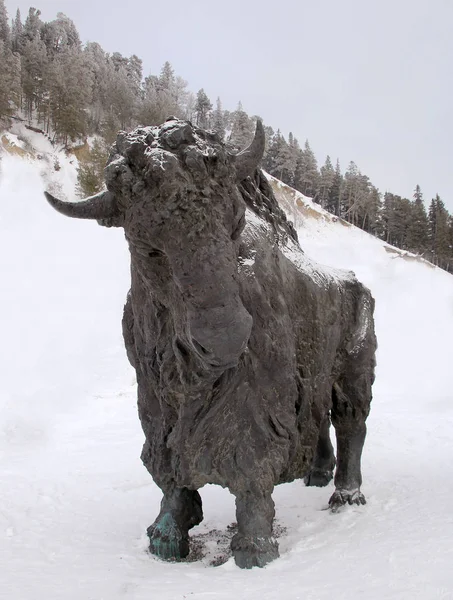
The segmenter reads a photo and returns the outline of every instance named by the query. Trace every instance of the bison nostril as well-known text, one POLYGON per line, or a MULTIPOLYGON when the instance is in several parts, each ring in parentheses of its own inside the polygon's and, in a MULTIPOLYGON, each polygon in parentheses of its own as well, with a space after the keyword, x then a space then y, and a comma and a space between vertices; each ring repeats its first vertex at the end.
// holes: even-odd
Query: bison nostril
POLYGON ((188 357, 189 355, 189 353, 186 347, 182 344, 180 340, 176 340, 176 346, 182 357, 188 357))

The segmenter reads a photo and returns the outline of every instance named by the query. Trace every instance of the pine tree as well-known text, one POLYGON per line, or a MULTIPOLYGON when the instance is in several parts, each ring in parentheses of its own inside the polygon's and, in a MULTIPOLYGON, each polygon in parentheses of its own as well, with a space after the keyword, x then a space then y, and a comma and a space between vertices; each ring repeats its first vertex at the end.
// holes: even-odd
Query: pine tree
POLYGON ((3 40, 0 40, 0 123, 7 125, 9 124, 9 117, 13 115, 15 111, 20 105, 20 60, 18 56, 12 53, 3 40))
POLYGON ((282 174, 278 172, 279 158, 282 151, 282 145, 286 143, 280 131, 274 132, 270 130, 266 130, 267 147, 263 159, 263 168, 271 175, 278 178, 282 174))
POLYGON ((65 49, 70 48, 77 50, 81 50, 81 41, 76 27, 72 20, 62 13, 58 12, 56 20, 43 24, 40 30, 41 38, 45 44, 49 55, 54 55, 65 50, 65 49))
POLYGON ((408 228, 407 241, 408 249, 413 252, 423 254, 428 250, 428 219, 423 200, 423 196, 419 185, 417 185, 414 192, 410 223, 408 228))
POLYGON ((23 29, 23 44, 27 41, 32 41, 40 37, 40 32, 44 22, 40 19, 41 11, 35 8, 31 7, 25 22, 23 29))
POLYGON ((87 156, 79 160, 78 176, 77 183, 77 190, 80 197, 85 197, 93 195, 102 190, 104 185, 104 169, 107 162, 108 155, 108 151, 105 144, 96 138, 92 147, 89 151, 87 156))
POLYGON ((58 137, 67 145, 69 140, 75 141, 82 137, 86 134, 87 125, 86 112, 91 95, 91 89, 92 85, 91 72, 86 63, 84 54, 74 48, 67 47, 65 51, 58 54, 51 65, 50 108, 53 124, 58 137))
POLYGON ((287 177, 289 185, 294 187, 296 176, 297 160, 301 153, 301 149, 298 141, 296 137, 290 132, 288 136, 288 142, 289 154, 286 167, 287 177))
POLYGON ((232 118, 231 133, 228 141, 237 149, 241 150, 249 144, 253 138, 255 129, 255 125, 253 121, 244 110, 241 102, 239 102, 236 111, 233 112, 231 116, 232 118))
MULTIPOLYGON (((137 109, 137 100, 130 82, 126 66, 123 65, 118 68, 112 67, 109 72, 107 97, 109 101, 110 110, 115 116, 121 130, 125 130, 131 126, 137 109)), ((144 123, 148 125, 153 123, 144 123)))
POLYGON ((304 194, 318 201, 317 192, 319 185, 319 174, 317 166, 317 161, 308 141, 306 140, 304 148, 297 156, 295 174, 295 187, 304 194))
POLYGON ((172 114, 180 118, 186 118, 186 113, 190 94, 187 89, 188 84, 186 80, 179 76, 176 76, 175 80, 171 88, 171 95, 174 105, 172 114))
POLYGON ((123 56, 119 52, 114 52, 110 58, 110 64, 116 72, 121 74, 120 78, 128 80, 131 94, 137 98, 141 95, 142 89, 141 90, 142 78, 142 60, 135 55, 128 58, 123 56))
POLYGON ((126 70, 132 91, 134 95, 137 99, 141 97, 142 91, 142 87, 143 65, 142 61, 139 57, 134 54, 129 58, 127 63, 126 70))
POLYGON ((430 203, 428 215, 429 223, 429 239, 431 247, 431 250, 433 250, 435 239, 437 227, 437 209, 436 200, 437 199, 433 198, 430 203))
POLYGON ((9 117, 13 115, 15 111, 20 105, 20 98, 21 94, 20 85, 20 58, 11 51, 11 32, 8 21, 8 17, 4 0, 0 0, 0 124, 8 125, 10 121, 9 117))
POLYGON ((4 50, 9 50, 11 45, 11 32, 9 24, 8 16, 4 0, 0 0, 0 41, 2 41, 4 50))
POLYGON ((304 155, 302 149, 300 149, 296 156, 296 163, 294 175, 294 187, 298 192, 304 193, 305 185, 304 180, 305 166, 304 155))
POLYGON ((12 29, 11 33, 12 41, 12 48, 13 52, 21 53, 23 45, 23 25, 21 19, 21 14, 19 9, 17 9, 16 16, 12 24, 12 29))
POLYGON ((208 128, 209 124, 209 119, 210 113, 212 109, 212 104, 205 92, 203 88, 198 91, 196 99, 195 109, 196 121, 196 125, 202 128, 208 128))
POLYGON ((154 76, 150 76, 145 79, 143 94, 143 99, 139 106, 138 116, 139 122, 145 125, 155 125, 160 124, 166 120, 169 116, 181 117, 185 116, 189 118, 185 112, 186 109, 178 105, 178 100, 186 104, 187 100, 187 95, 185 91, 186 82, 180 78, 172 79, 168 80, 169 88, 163 87, 159 78, 154 76))
POLYGON ((428 217, 429 221, 429 238, 432 261, 443 269, 448 263, 449 257, 451 253, 449 234, 449 215, 442 200, 437 193, 430 205, 428 217))
POLYGON ((41 111, 48 103, 46 99, 48 92, 49 72, 48 74, 49 63, 45 44, 40 40, 39 35, 31 39, 25 36, 21 59, 22 88, 26 114, 30 120, 33 116, 34 110, 41 111))
POLYGON ((216 108, 213 114, 213 118, 212 119, 213 123, 212 127, 214 131, 218 134, 221 140, 224 140, 225 136, 225 130, 226 132, 225 124, 224 111, 222 110, 222 106, 219 96, 216 102, 216 108))
POLYGON ((266 153, 263 162, 263 168, 273 176, 279 179, 288 185, 294 186, 294 180, 296 164, 296 158, 294 154, 294 145, 297 144, 291 133, 291 138, 292 149, 278 129, 275 134, 272 130, 268 132, 269 140, 266 153))
POLYGON ((393 227, 391 240, 389 240, 391 244, 403 249, 408 249, 407 243, 407 239, 412 208, 411 203, 408 199, 395 195, 393 198, 394 203, 393 208, 393 227))
POLYGON ((451 273, 453 272, 453 215, 450 215, 448 221, 448 234, 449 246, 450 250, 449 254, 447 270, 451 273))
POLYGON ((378 189, 372 185, 368 176, 362 174, 355 163, 351 161, 345 175, 341 189, 340 215, 349 222, 369 232, 374 233, 380 230, 380 219, 381 197, 378 189))
POLYGON ((145 78, 143 96, 143 101, 139 104, 138 115, 138 119, 140 123, 147 126, 159 124, 166 120, 167 112, 166 104, 162 102, 163 96, 158 78, 154 76, 149 76, 145 78))
POLYGON ((415 203, 424 205, 423 204, 423 194, 422 194, 420 186, 417 184, 415 189, 414 192, 413 198, 415 203))
POLYGON ((391 243, 391 239, 393 238, 394 224, 394 195, 388 192, 387 191, 384 195, 383 205, 381 214, 382 226, 382 237, 386 242, 391 243))
POLYGON ((323 208, 327 208, 329 204, 329 198, 330 194, 334 181, 335 176, 335 172, 329 155, 327 155, 325 163, 320 169, 320 173, 318 193, 318 198, 319 202, 323 208))
POLYGON ((8 51, 9 75, 9 91, 11 108, 13 112, 21 108, 22 93, 21 86, 21 60, 19 54, 8 51))
POLYGON ((61 27, 62 34, 64 34, 65 40, 65 45, 75 50, 81 50, 81 42, 79 34, 77 29, 73 21, 62 12, 57 12, 57 20, 61 27))
POLYGON ((325 208, 330 212, 336 216, 340 216, 341 193, 343 185, 343 177, 341 171, 339 160, 337 158, 336 166, 332 183, 329 193, 325 208))
POLYGON ((184 118, 191 122, 195 120, 196 97, 193 92, 188 92, 184 105, 184 110, 183 114, 184 118))
POLYGON ((294 187, 297 164, 297 158, 300 153, 300 148, 297 140, 290 131, 288 138, 288 143, 283 137, 279 147, 279 151, 276 158, 276 168, 279 173, 278 178, 289 186, 294 187))
POLYGON ((348 168, 346 171, 343 182, 343 186, 341 195, 342 199, 342 203, 340 209, 340 216, 349 222, 353 223, 354 217, 354 211, 359 195, 359 184, 360 172, 354 161, 350 161, 348 168))
POLYGON ((109 110, 108 89, 109 88, 108 79, 109 73, 106 54, 102 48, 98 43, 87 43, 83 51, 85 64, 90 73, 90 78, 92 82, 92 91, 88 109, 88 129, 90 133, 100 133, 109 110))
POLYGON ((263 168, 266 169, 264 165, 269 148, 271 142, 275 134, 275 133, 272 127, 263 124, 263 126, 265 134, 265 147, 262 164, 263 164, 263 168))
POLYGON ((362 229, 374 235, 379 236, 381 233, 381 220, 380 216, 382 204, 380 191, 375 186, 371 185, 370 188, 366 204, 366 210, 363 216, 362 229))
POLYGON ((128 63, 128 59, 118 52, 115 52, 111 55, 110 60, 115 70, 118 71, 122 70, 126 71, 128 63))
POLYGON ((162 89, 169 91, 171 90, 175 82, 175 78, 174 71, 170 63, 171 62, 166 61, 163 66, 159 78, 159 83, 162 89))
POLYGON ((444 269, 447 268, 451 254, 449 230, 449 215, 441 199, 438 208, 438 222, 436 244, 436 253, 439 266, 444 269))

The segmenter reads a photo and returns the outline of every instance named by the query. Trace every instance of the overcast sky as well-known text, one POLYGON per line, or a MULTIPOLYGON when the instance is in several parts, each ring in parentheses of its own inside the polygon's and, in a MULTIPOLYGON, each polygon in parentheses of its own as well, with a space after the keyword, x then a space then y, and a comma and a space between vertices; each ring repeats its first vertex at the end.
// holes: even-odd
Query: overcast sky
MULTIPOLYGON (((117 51, 127 56, 135 54, 144 60, 144 75, 157 74, 167 59, 194 92, 203 87, 213 103, 219 95, 225 108, 233 110, 240 99, 247 113, 260 115, 267 124, 287 135, 291 130, 302 145, 307 137, 321 164, 329 153, 334 162, 338 156, 343 172, 352 159, 382 192, 387 190, 411 198, 415 185, 419 182, 427 203, 437 192, 453 213, 453 119, 452 115, 453 71, 453 0, 274 0, 231 0, 222 3, 205 0, 161 2, 145 0, 118 2, 111 0, 33 0, 45 21, 53 20, 58 12, 63 12, 74 21, 83 41, 98 41, 107 52, 117 51)), ((24 21, 31 2, 5 0, 11 18, 19 7, 24 21)))

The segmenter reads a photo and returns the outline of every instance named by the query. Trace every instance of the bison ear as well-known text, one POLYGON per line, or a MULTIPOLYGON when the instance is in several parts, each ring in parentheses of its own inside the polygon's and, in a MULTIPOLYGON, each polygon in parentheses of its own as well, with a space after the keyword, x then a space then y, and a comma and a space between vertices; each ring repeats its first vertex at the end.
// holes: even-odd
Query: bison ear
POLYGON ((121 214, 116 202, 113 194, 107 190, 96 195, 79 202, 64 202, 56 198, 48 192, 44 192, 46 198, 52 207, 63 215, 76 218, 87 219, 101 220, 118 218, 121 214))
POLYGON ((250 175, 252 175, 261 162, 264 153, 265 145, 265 134, 263 125, 261 120, 257 120, 255 135, 253 140, 249 147, 248 147, 235 156, 235 163, 236 167, 237 181, 240 182, 250 175))

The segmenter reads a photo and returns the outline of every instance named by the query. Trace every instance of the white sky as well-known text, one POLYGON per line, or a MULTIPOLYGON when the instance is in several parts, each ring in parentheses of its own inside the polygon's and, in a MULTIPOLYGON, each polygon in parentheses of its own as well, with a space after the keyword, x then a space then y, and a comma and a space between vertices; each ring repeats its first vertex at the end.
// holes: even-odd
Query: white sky
MULTIPOLYGON (((321 2, 281 0, 271 3, 266 0, 231 0, 224 4, 205 0, 154 2, 140 0, 118 3, 107 0, 35 0, 44 21, 53 20, 59 10, 74 20, 83 41, 98 41, 107 52, 117 51, 127 56, 137 54, 144 61, 144 74, 158 74, 165 59, 170 61, 176 73, 186 79, 194 92, 203 87, 213 103, 219 95, 224 107, 233 110, 240 99, 247 113, 260 115, 267 124, 287 134, 291 130, 302 145, 307 137, 321 164, 328 152, 334 161, 338 156, 343 172, 352 159, 380 190, 411 197, 416 184, 420 183, 427 203, 437 191, 453 213, 453 124, 451 106, 453 87, 453 0, 325 0, 321 2)), ((31 2, 5 0, 11 18, 20 7, 24 21, 31 2)))

